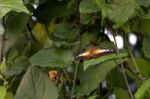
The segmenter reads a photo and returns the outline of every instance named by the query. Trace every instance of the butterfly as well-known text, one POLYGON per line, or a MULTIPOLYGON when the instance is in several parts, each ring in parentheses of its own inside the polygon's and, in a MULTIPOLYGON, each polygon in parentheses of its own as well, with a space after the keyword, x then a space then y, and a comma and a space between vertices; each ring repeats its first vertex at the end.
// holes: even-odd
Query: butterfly
POLYGON ((76 55, 75 59, 80 60, 85 60, 93 58, 98 57, 107 53, 113 53, 116 51, 114 50, 109 49, 105 48, 101 48, 95 47, 91 46, 93 47, 88 48, 85 52, 81 53, 77 56, 76 55))

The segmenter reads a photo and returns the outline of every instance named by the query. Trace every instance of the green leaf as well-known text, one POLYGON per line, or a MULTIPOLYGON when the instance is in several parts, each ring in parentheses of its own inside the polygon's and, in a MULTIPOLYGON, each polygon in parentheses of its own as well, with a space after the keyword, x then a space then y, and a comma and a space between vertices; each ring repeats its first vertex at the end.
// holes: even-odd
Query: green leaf
POLYGON ((78 33, 78 29, 75 28, 71 28, 73 27, 69 24, 65 23, 61 23, 56 25, 56 30, 53 35, 57 38, 58 38, 62 40, 69 40, 74 41, 72 40, 76 39, 77 33, 78 33))
POLYGON ((115 88, 114 91, 113 91, 116 96, 116 99, 130 99, 129 94, 128 96, 128 91, 126 90, 124 90, 120 88, 115 88))
POLYGON ((86 99, 96 99, 97 95, 93 95, 95 96, 91 96, 86 99))
POLYGON ((131 18, 132 18, 132 16, 138 8, 136 2, 133 0, 122 0, 118 2, 115 2, 118 4, 114 6, 113 9, 109 14, 109 18, 113 21, 118 25, 120 26, 121 25, 125 23, 131 18))
POLYGON ((90 45, 91 45, 92 41, 93 43, 94 41, 97 36, 95 33, 84 32, 86 33, 82 34, 80 42, 81 42, 81 49, 83 49, 90 45))
POLYGON ((98 11, 97 7, 96 6, 92 0, 83 0, 80 2, 79 9, 80 13, 93 13, 98 11))
POLYGON ((7 15, 6 19, 5 28, 6 33, 9 33, 10 36, 10 34, 14 36, 14 34, 18 33, 22 33, 25 28, 26 28, 26 24, 27 24, 29 17, 30 16, 24 13, 11 12, 7 15))
POLYGON ((6 65, 2 71, 3 75, 7 76, 7 77, 11 76, 16 75, 26 70, 27 69, 29 64, 28 59, 27 57, 20 56, 6 63, 6 65))
POLYGON ((128 55, 129 54, 125 52, 123 53, 118 54, 120 55, 113 54, 105 55, 101 57, 94 59, 84 61, 83 65, 85 70, 86 69, 90 66, 95 65, 96 65, 105 61, 112 59, 116 59, 124 57, 127 57, 128 55))
POLYGON ((149 29, 150 23, 150 19, 145 19, 141 20, 141 21, 139 25, 139 28, 145 32, 146 33, 150 35, 150 27, 149 29))
POLYGON ((36 67, 29 67, 22 80, 18 88, 16 95, 14 99, 57 99, 58 95, 57 89, 46 73, 43 72, 43 71, 36 67))
POLYGON ((137 0, 137 3, 141 6, 143 6, 148 7, 150 4, 150 0, 137 0))
POLYGON ((6 93, 6 89, 2 86, 0 86, 0 99, 4 99, 6 93))
MULTIPOLYGON (((101 11, 102 15, 102 19, 104 19, 106 16, 107 18, 109 14, 111 10, 112 10, 109 6, 105 1, 106 0, 95 0, 95 2, 98 7, 101 11)), ((102 21, 103 21, 104 20, 102 20, 102 21)))
POLYGON ((149 45, 150 37, 145 37, 143 41, 143 49, 144 55, 148 58, 150 58, 150 46, 149 45))
POLYGON ((150 8, 145 15, 143 12, 144 16, 143 14, 142 19, 150 19, 150 8))
POLYGON ((94 15, 93 14, 89 14, 81 13, 80 16, 80 23, 85 24, 85 25, 88 24, 93 24, 95 20, 94 17, 94 15))
POLYGON ((69 48, 70 48, 75 45, 77 45, 81 42, 78 41, 70 43, 65 41, 54 41, 54 45, 58 47, 69 48))
POLYGON ((25 6, 24 5, 22 1, 23 0, 0 0, 0 19, 2 17, 7 13, 12 10, 18 12, 22 12, 29 13, 25 6))
POLYGON ((135 96, 136 99, 141 99, 141 98, 145 93, 148 89, 149 91, 150 85, 150 79, 149 79, 145 81, 144 82, 138 89, 134 96, 135 96))
POLYGON ((66 50, 54 48, 49 48, 51 49, 44 49, 38 52, 30 58, 30 62, 34 65, 37 65, 43 67, 65 67, 71 65, 74 59, 74 58, 71 51, 70 50, 66 50))
MULTIPOLYGON (((98 88, 99 83, 103 81, 108 73, 110 73, 111 70, 118 66, 119 62, 120 64, 119 60, 109 60, 104 62, 103 62, 98 65, 94 66, 92 66, 86 69, 85 71, 80 68, 79 70, 78 77, 80 78, 81 82, 81 86, 75 86, 77 87, 76 89, 76 93, 78 97, 85 95, 89 95, 91 91, 93 91, 97 86, 98 88)), ((123 63, 123 60, 122 61, 123 63)))
MULTIPOLYGON (((150 76, 150 62, 149 61, 144 59, 145 58, 135 58, 135 60, 140 71, 140 74, 144 76, 150 76)), ((130 67, 135 70, 136 70, 134 65, 133 61, 130 61, 128 62, 130 67)))
POLYGON ((8 91, 7 91, 5 96, 4 99, 13 99, 13 93, 8 91))

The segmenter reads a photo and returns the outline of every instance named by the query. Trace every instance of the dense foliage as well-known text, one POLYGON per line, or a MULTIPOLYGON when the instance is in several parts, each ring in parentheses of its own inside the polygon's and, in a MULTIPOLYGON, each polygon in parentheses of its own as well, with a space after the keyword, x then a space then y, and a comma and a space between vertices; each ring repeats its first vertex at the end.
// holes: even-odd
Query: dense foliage
POLYGON ((0 55, 1 59, 0 68, 0 99, 77 99, 150 99, 150 44, 149 46, 150 38, 150 0, 0 0, 0 55), (88 59, 77 60, 76 56, 83 52, 93 46, 115 50, 116 53, 109 53, 88 59), (116 43, 112 43, 106 34, 105 35, 106 30, 112 33, 114 37, 114 41, 116 41, 115 36, 118 35, 122 36, 124 40, 124 48, 120 50, 117 47, 116 43), (133 46, 128 42, 128 35, 134 33, 137 37, 137 44, 133 46))

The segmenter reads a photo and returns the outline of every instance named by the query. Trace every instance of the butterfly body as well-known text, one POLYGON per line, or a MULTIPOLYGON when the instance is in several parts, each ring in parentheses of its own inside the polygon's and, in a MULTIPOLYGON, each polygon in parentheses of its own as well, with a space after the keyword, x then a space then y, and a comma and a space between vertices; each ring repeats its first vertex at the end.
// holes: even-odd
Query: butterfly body
POLYGON ((112 53, 116 51, 105 48, 91 47, 93 48, 90 48, 84 52, 80 54, 77 56, 76 55, 76 59, 83 60, 89 59, 93 58, 98 57, 107 53, 112 53))

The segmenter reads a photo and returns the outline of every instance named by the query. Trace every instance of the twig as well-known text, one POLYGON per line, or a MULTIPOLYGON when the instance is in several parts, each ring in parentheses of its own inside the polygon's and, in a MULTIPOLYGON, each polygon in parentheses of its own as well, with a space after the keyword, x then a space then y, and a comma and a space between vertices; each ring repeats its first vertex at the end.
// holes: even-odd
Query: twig
MULTIPOLYGON (((127 77, 125 73, 124 67, 120 57, 119 58, 119 59, 121 66, 123 77, 125 81, 129 94, 131 99, 135 99, 132 93, 128 82, 127 77)), ((116 50, 117 55, 119 55, 119 50, 117 46, 117 42, 114 36, 113 35, 114 38, 116 50)), ((116 30, 116 35, 118 31, 119 30, 116 30)))
POLYGON ((134 57, 128 45, 126 39, 126 35, 125 38, 125 44, 128 50, 130 55, 135 67, 137 73, 139 73, 139 69, 136 62, 134 57))
POLYGON ((63 71, 66 77, 69 82, 70 84, 71 82, 71 80, 69 76, 67 71, 64 69, 63 70, 63 71))
POLYGON ((73 82, 71 94, 71 99, 73 99, 75 86, 76 82, 77 73, 78 69, 78 65, 79 63, 77 61, 75 68, 75 72, 73 82))

